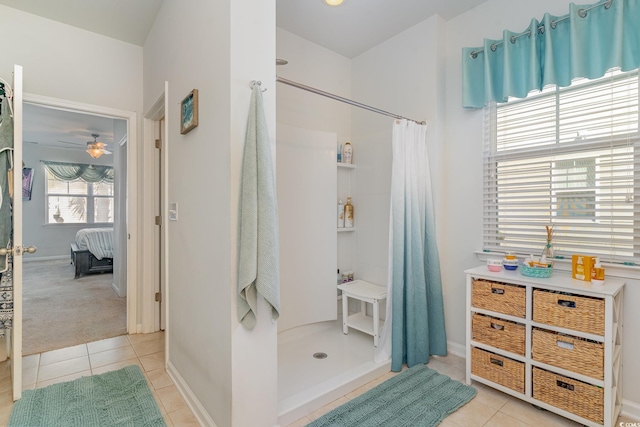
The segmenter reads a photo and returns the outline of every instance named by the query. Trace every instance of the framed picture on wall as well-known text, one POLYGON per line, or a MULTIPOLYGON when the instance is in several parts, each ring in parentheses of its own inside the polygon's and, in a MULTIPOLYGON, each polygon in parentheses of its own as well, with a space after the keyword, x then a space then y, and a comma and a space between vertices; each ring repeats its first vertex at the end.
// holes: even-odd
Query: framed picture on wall
POLYGON ((22 175, 22 196, 23 200, 31 200, 32 191, 33 183, 33 177, 34 173, 33 168, 23 168, 22 175))
POLYGON ((198 126, 198 89, 194 89, 181 101, 180 129, 180 134, 185 134, 198 126))

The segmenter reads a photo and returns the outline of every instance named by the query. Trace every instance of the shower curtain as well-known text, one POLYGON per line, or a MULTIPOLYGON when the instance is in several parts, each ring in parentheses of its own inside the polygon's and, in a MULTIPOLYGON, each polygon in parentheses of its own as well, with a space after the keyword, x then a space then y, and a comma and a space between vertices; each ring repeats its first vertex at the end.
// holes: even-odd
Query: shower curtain
POLYGON ((389 242, 389 263, 387 315, 380 342, 376 352, 376 361, 391 358, 391 370, 401 371, 404 362, 410 367, 421 363, 428 363, 430 355, 446 355, 447 351, 440 268, 436 236, 429 164, 426 143, 426 126, 405 120, 396 120, 393 127, 392 149, 393 153, 389 242))

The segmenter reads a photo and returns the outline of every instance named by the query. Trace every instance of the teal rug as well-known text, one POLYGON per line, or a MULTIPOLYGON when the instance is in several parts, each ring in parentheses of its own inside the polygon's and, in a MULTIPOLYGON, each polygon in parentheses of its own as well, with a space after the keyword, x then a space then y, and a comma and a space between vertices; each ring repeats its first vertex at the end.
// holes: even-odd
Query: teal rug
POLYGON ((33 390, 24 390, 22 398, 15 402, 9 422, 9 427, 90 427, 99 426, 110 427, 119 426, 142 427, 166 427, 163 417, 149 388, 146 379, 137 364, 119 370, 97 375, 80 378, 76 380, 33 390))
POLYGON ((477 394, 474 388, 440 374, 424 365, 417 365, 408 369, 307 425, 307 427, 402 427, 428 427, 438 425, 442 420, 472 399, 477 394))

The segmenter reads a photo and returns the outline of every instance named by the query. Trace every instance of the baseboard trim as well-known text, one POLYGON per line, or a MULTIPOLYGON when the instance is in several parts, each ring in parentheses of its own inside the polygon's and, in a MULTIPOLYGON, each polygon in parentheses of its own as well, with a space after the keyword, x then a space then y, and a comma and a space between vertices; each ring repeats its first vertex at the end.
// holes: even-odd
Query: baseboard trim
POLYGON ((624 416, 636 420, 640 420, 640 404, 638 403, 623 399, 623 405, 621 413, 624 416))
POLYGON ((71 259, 69 254, 65 254, 67 255, 49 256, 37 257, 27 256, 23 257, 23 263, 30 262, 45 261, 56 260, 67 259, 71 264, 71 259))
POLYGON ((201 426, 208 427, 218 427, 197 398, 181 375, 179 373, 173 364, 169 361, 167 364, 167 373, 180 393, 196 419, 201 426))
POLYGON ((447 341, 447 345, 448 353, 459 357, 466 358, 466 349, 465 345, 456 343, 451 341, 447 341))

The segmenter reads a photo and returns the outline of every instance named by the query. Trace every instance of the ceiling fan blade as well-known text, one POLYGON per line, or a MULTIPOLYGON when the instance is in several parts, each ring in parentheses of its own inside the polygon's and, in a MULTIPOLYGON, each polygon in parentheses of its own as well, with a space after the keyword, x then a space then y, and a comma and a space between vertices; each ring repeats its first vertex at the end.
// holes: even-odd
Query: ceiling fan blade
POLYGON ((73 145, 79 146, 83 146, 86 144, 73 142, 58 140, 59 143, 61 143, 73 145))

